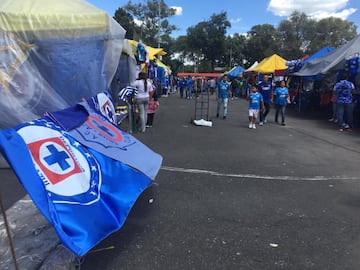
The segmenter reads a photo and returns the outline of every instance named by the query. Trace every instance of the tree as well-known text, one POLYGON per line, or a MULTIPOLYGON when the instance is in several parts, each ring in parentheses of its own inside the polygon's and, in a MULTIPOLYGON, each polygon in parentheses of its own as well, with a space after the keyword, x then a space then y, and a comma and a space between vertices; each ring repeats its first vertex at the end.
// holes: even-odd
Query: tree
POLYGON ((171 25, 167 19, 169 17, 175 15, 175 10, 168 7, 164 0, 148 0, 145 5, 142 3, 134 4, 130 1, 122 8, 131 15, 138 24, 138 32, 134 35, 134 39, 141 40, 147 45, 154 47, 158 47, 171 40, 170 36, 172 32, 177 29, 175 25, 171 25))
POLYGON ((215 63, 223 61, 223 54, 226 48, 225 43, 225 36, 227 28, 231 26, 230 22, 227 20, 227 16, 226 12, 222 12, 219 14, 213 14, 208 21, 203 21, 199 23, 196 26, 187 28, 187 38, 188 48, 192 49, 191 51, 193 59, 196 63, 206 60, 209 61, 212 70, 214 70, 215 63))
POLYGON ((281 21, 277 29, 278 33, 279 49, 283 57, 287 59, 296 59, 303 56, 307 50, 310 42, 306 39, 307 31, 311 31, 311 25, 313 25, 314 21, 308 19, 305 13, 294 12, 290 15, 289 19, 281 21))
POLYGON ((311 54, 326 46, 334 47, 335 48, 342 45, 356 36, 356 27, 353 23, 345 21, 341 19, 332 17, 317 21, 314 19, 308 18, 304 13, 300 13, 296 11, 290 15, 289 19, 281 21, 277 30, 278 32, 279 50, 284 58, 289 59, 295 59, 300 58, 305 54, 311 54))
POLYGON ((227 48, 223 55, 224 55, 224 59, 222 60, 226 63, 228 60, 228 64, 229 68, 231 68, 235 65, 239 65, 243 66, 247 58, 245 54, 246 41, 246 37, 237 33, 232 36, 227 36, 225 41, 226 43, 225 47, 227 48))
POLYGON ((134 18, 127 12, 122 8, 118 8, 115 12, 114 19, 115 20, 126 30, 126 33, 125 38, 129 39, 133 39, 134 38, 134 34, 137 30, 136 29, 136 25, 134 22, 134 18))
POLYGON ((269 24, 264 24, 260 25, 254 25, 251 29, 247 34, 247 40, 246 45, 244 49, 244 53, 247 57, 248 62, 252 63, 256 61, 259 61, 275 53, 279 53, 279 46, 277 40, 277 32, 274 26, 269 24))
POLYGON ((318 21, 313 27, 312 31, 308 31, 308 37, 309 42, 308 53, 313 53, 326 46, 337 48, 354 38, 357 34, 356 26, 352 22, 348 22, 338 18, 331 17, 318 21))

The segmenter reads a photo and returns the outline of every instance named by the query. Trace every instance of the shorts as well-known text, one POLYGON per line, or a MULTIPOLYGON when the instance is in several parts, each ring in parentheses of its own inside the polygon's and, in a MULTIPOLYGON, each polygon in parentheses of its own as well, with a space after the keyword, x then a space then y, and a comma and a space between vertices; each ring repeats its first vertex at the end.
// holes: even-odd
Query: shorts
POLYGON ((259 114, 259 109, 249 109, 249 117, 253 117, 257 118, 259 114))

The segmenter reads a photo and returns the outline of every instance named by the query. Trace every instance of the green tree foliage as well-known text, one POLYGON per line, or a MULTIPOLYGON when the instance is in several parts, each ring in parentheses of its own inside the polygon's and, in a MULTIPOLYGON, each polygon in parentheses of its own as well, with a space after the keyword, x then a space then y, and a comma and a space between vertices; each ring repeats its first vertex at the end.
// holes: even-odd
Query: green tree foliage
POLYGON ((270 56, 275 53, 279 53, 278 50, 279 46, 277 42, 277 33, 276 29, 273 25, 267 24, 260 25, 256 25, 251 28, 247 35, 247 40, 246 45, 244 49, 244 55, 246 55, 248 62, 252 63, 256 61, 259 61, 266 57, 270 56))
POLYGON ((285 59, 295 59, 300 58, 305 54, 311 54, 326 46, 328 46, 336 48, 342 45, 356 36, 356 27, 353 23, 345 21, 341 19, 332 17, 317 21, 308 17, 303 13, 295 12, 291 14, 288 20, 283 20, 279 25, 277 30, 278 34, 278 42, 279 46, 278 50, 285 59))
POLYGON ((167 18, 175 14, 175 10, 168 7, 164 0, 147 0, 146 4, 140 3, 135 4, 130 1, 122 8, 132 16, 138 25, 136 33, 134 35, 134 39, 138 40, 142 40, 145 44, 154 47, 158 47, 159 44, 162 47, 170 42, 171 39, 170 36, 172 32, 177 29, 175 25, 170 24, 167 18))
POLYGON ((210 64, 212 70, 213 70, 216 62, 220 62, 223 58, 223 54, 226 49, 226 45, 225 38, 227 28, 231 26, 230 22, 227 20, 227 16, 226 12, 222 12, 219 14, 213 14, 209 20, 201 22, 194 26, 187 29, 187 42, 188 48, 193 55, 195 62, 203 61, 206 59, 210 64))
POLYGON ((115 12, 114 19, 115 20, 126 30, 126 33, 125 38, 129 39, 133 39, 134 38, 134 34, 137 30, 136 29, 136 25, 134 22, 134 18, 127 12, 122 8, 118 8, 115 12))
POLYGON ((226 45, 225 44, 226 50, 223 55, 224 56, 223 63, 228 63, 224 65, 230 68, 231 68, 236 65, 241 65, 242 67, 245 63, 245 59, 247 61, 245 53, 246 42, 246 37, 237 33, 232 36, 227 36, 225 41, 226 45))
POLYGON ((312 31, 308 31, 308 37, 309 45, 307 49, 307 53, 312 53, 326 46, 328 46, 336 48, 344 44, 348 41, 352 39, 357 35, 356 27, 353 22, 348 22, 338 18, 330 17, 319 21, 314 25, 312 31))

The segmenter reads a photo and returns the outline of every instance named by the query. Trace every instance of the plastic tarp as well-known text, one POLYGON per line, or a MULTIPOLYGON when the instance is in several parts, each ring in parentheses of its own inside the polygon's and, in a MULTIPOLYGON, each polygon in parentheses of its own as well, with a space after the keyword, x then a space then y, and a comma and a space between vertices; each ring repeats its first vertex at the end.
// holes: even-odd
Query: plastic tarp
POLYGON ((273 54, 272 56, 265 58, 257 65, 255 67, 247 69, 246 71, 252 71, 265 74, 274 73, 275 70, 282 70, 287 68, 286 64, 286 60, 280 56, 276 54, 273 54))
POLYGON ((245 69, 239 65, 234 67, 226 73, 227 75, 230 79, 237 78, 240 76, 245 69))
POLYGON ((360 35, 359 35, 353 39, 345 44, 325 55, 306 62, 299 72, 294 73, 291 75, 304 77, 320 75, 325 75, 333 71, 338 71, 344 68, 346 60, 352 58, 360 52, 360 35))
POLYGON ((105 12, 93 6, 82 0, 64 0, 60 1, 38 0, 1 0, 0 6, 0 128, 5 128, 41 117, 47 111, 59 110, 79 102, 83 98, 87 98, 108 89, 117 68, 122 49, 125 31, 114 19, 105 12))

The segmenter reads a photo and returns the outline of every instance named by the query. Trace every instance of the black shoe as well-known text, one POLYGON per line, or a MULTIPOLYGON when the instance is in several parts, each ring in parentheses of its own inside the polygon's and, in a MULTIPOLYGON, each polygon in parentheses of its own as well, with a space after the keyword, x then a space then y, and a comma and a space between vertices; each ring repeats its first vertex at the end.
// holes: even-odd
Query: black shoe
POLYGON ((286 125, 283 121, 281 125, 284 126, 286 125))
POLYGON ((219 114, 217 112, 216 117, 219 117, 219 114))
POLYGON ((226 116, 223 116, 223 119, 226 119, 226 116))

